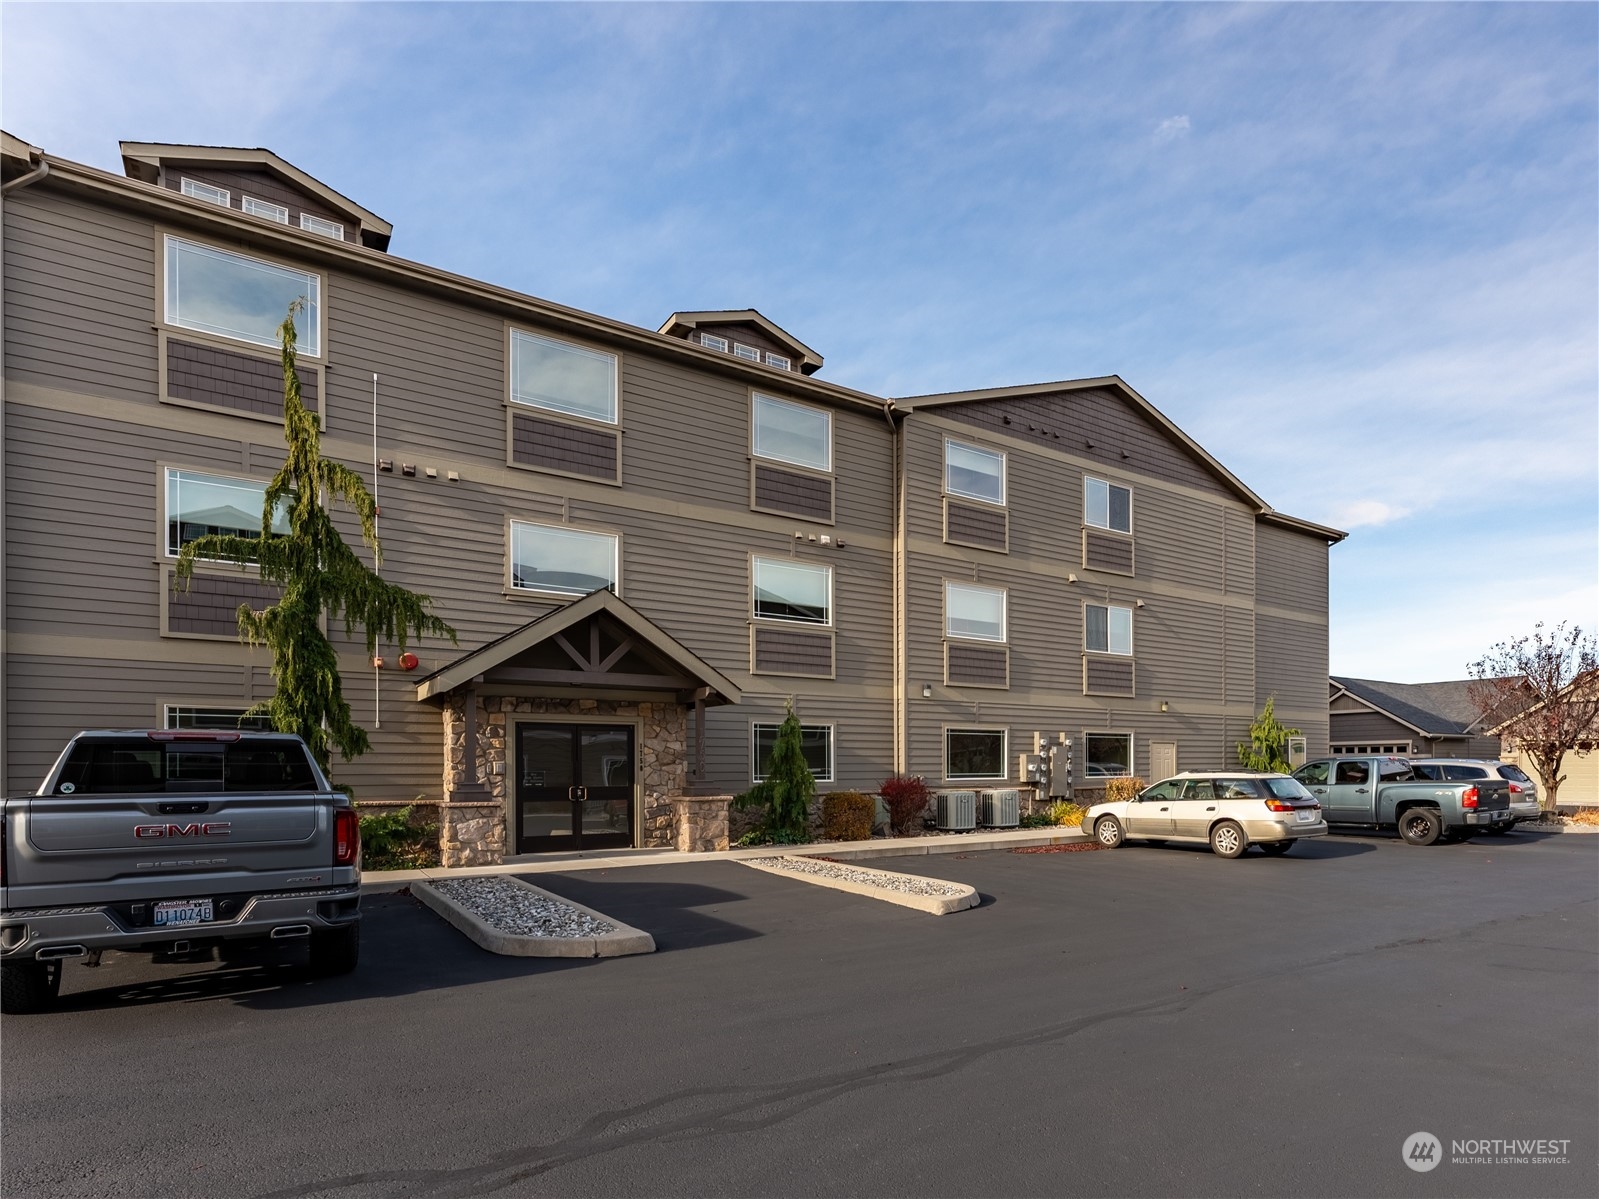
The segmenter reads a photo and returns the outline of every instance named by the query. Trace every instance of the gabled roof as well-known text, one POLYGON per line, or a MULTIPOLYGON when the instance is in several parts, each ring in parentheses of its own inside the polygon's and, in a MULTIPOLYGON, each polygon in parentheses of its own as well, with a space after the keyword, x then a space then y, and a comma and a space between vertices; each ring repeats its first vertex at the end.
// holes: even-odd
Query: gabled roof
POLYGON ((1275 510, 1157 408, 1117 375, 897 398, 892 401, 897 410, 911 411, 955 405, 1074 391, 1105 390, 1114 392, 1149 419, 1175 442, 1185 449, 1241 499, 1256 509, 1257 519, 1321 537, 1335 544, 1349 536, 1346 532, 1293 517, 1275 510))
POLYGON ((816 372, 823 364, 823 357, 754 309, 741 310, 674 312, 657 331, 667 336, 684 337, 703 325, 719 325, 745 323, 754 324, 770 338, 791 351, 799 366, 800 373, 808 375, 816 372))
POLYGON ((1459 680, 1417 684, 1408 684, 1330 676, 1337 689, 1330 698, 1343 693, 1427 736, 1465 736, 1479 733, 1483 718, 1470 701, 1468 690, 1473 680, 1459 680))
POLYGON ((605 615, 681 673, 709 690, 708 704, 736 704, 742 699, 740 688, 634 608, 608 590, 597 590, 560 608, 554 610, 461 657, 416 682, 416 699, 438 698, 532 648, 597 615, 605 615))
POLYGON ((159 167, 165 162, 233 169, 246 168, 265 169, 360 223, 362 229, 375 235, 373 248, 385 250, 394 230, 391 224, 282 158, 269 149, 157 143, 124 142, 120 144, 126 175, 150 184, 156 182, 159 167))

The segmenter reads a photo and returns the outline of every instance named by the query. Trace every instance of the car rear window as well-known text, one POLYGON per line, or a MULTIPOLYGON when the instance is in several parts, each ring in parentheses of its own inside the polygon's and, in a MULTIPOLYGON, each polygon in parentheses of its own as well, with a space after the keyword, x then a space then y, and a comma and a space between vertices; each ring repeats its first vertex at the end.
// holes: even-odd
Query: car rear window
POLYGON ((1485 769, 1478 767, 1449 764, 1442 767, 1444 779, 1453 781, 1472 780, 1482 780, 1488 777, 1485 769))
POLYGON ((1443 777, 1441 767, 1431 764, 1420 764, 1412 763, 1412 771, 1418 778, 1435 781, 1441 781, 1443 777))
POLYGON ((56 782, 55 794, 126 794, 210 791, 248 792, 316 791, 316 778, 304 749, 297 741, 153 741, 143 736, 121 739, 96 739, 75 744, 56 782))
POLYGON ((1293 778, 1269 778, 1262 781, 1267 789, 1273 797, 1284 799, 1301 799, 1310 800, 1314 798, 1309 791, 1293 778))
POLYGON ((1521 768, 1515 765, 1500 765, 1497 770, 1501 778, 1521 783, 1532 783, 1533 781, 1521 768))
POLYGON ((1260 798, 1263 794, 1258 781, 1253 779, 1218 779, 1215 784, 1217 797, 1223 799, 1252 798, 1260 798))

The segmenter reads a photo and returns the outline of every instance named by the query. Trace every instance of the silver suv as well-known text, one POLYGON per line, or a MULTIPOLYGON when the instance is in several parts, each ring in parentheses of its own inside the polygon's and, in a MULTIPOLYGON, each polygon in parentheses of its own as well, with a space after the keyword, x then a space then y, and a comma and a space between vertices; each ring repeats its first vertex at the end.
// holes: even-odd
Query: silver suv
POLYGON ((1298 838, 1326 835, 1327 827, 1319 801, 1295 779, 1282 774, 1241 771, 1187 772, 1152 785, 1132 800, 1094 804, 1082 820, 1082 829, 1106 848, 1116 848, 1131 838, 1157 845, 1169 841, 1208 843, 1218 856, 1237 858, 1253 843, 1270 855, 1286 854, 1298 838))
POLYGON ((1517 764, 1485 759, 1414 758, 1409 761, 1416 774, 1429 779, 1455 781, 1500 778, 1510 783, 1510 822, 1490 827, 1488 831, 1499 834, 1509 831, 1514 823, 1537 818, 1540 811, 1540 794, 1537 784, 1517 764))

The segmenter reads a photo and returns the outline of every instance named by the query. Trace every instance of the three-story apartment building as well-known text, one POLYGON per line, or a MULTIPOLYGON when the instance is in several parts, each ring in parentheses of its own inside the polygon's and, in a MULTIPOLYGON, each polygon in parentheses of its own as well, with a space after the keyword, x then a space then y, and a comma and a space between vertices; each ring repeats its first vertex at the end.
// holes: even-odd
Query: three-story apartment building
POLYGON ((872 789, 891 772, 919 773, 938 787, 1011 781, 1035 730, 1072 735, 1083 780, 1223 764, 1266 694, 1320 753, 1326 742, 1327 547, 1343 534, 1277 513, 1116 377, 895 400, 826 383, 819 354, 753 310, 673 313, 657 330, 642 329, 391 256, 387 222, 266 150, 123 143, 123 177, 54 157, 7 135, 4 147, 4 770, 7 789, 31 787, 78 728, 224 725, 271 692, 270 659, 238 641, 234 610, 273 599, 249 569, 207 564, 186 589, 172 578, 180 546, 209 530, 260 530, 263 487, 284 456, 275 328, 295 299, 303 393, 322 421, 324 452, 364 472, 379 496, 384 575, 428 595, 460 640, 380 649, 380 665, 334 621, 347 695, 374 748, 337 771, 361 798, 438 799, 466 856, 665 841, 676 795, 740 792, 758 777, 787 706, 801 714, 808 757, 822 787, 872 789))

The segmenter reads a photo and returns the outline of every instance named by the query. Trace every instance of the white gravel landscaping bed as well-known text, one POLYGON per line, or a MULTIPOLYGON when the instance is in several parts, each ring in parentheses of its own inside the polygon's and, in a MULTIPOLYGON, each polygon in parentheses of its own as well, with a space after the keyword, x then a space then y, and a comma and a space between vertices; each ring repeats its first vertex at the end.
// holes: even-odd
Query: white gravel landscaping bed
POLYGON ((963 888, 955 884, 917 876, 860 868, 840 863, 804 857, 783 855, 757 858, 760 863, 782 870, 849 881, 864 885, 885 888, 912 894, 934 896, 953 896, 961 893, 963 888))
POLYGON ((938 915, 978 906, 980 899, 973 887, 963 884, 801 856, 772 855, 742 859, 741 865, 820 886, 864 896, 938 915))
POLYGON ((432 883, 439 891, 468 909, 498 931, 518 935, 577 938, 597 936, 616 932, 616 925, 595 918, 563 901, 555 899, 505 878, 492 876, 436 880, 432 883))

